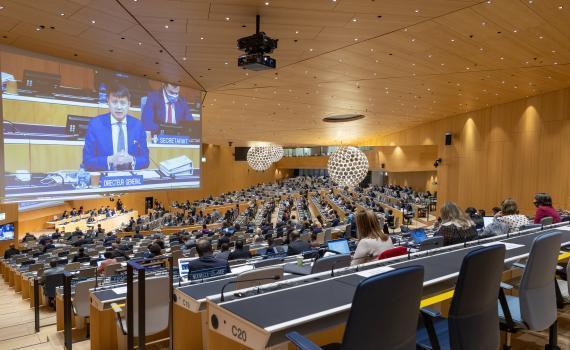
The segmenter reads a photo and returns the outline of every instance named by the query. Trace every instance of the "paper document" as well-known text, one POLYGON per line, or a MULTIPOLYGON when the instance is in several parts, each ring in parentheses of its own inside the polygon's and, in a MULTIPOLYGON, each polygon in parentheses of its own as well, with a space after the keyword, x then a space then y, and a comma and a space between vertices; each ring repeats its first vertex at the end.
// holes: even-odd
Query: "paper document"
POLYGON ((193 171, 193 165, 192 161, 187 156, 183 155, 175 158, 170 159, 160 162, 160 171, 168 176, 185 173, 190 173, 190 176, 193 171))
POLYGON ((127 293, 127 288, 125 285, 124 287, 113 288, 111 289, 115 294, 119 294, 118 295, 127 293))
POLYGON ((132 176, 131 172, 127 171, 112 171, 108 172, 108 174, 109 177, 118 176, 116 177, 125 176, 132 176))
POLYGON ((252 265, 242 265, 244 266, 235 267, 231 267, 231 272, 234 273, 240 273, 248 271, 253 270, 254 266, 252 265))
POLYGON ((391 267, 387 266, 383 266, 381 267, 380 267, 363 271, 356 273, 358 275, 367 278, 376 275, 393 270, 395 270, 391 267))
POLYGON ((481 245, 486 247, 500 244, 505 245, 505 249, 508 250, 510 250, 522 247, 525 245, 511 243, 499 242, 492 242, 483 244, 481 245))
POLYGON ((563 226, 555 228, 556 230, 569 231, 570 231, 570 226, 563 226))

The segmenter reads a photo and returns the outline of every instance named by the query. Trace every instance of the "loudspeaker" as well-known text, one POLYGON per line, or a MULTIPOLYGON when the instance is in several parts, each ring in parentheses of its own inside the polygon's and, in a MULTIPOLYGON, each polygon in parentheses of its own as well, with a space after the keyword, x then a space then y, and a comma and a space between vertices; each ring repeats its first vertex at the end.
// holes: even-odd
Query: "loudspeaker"
POLYGON ((452 134, 450 133, 446 133, 445 136, 445 145, 451 145, 452 143, 452 134))

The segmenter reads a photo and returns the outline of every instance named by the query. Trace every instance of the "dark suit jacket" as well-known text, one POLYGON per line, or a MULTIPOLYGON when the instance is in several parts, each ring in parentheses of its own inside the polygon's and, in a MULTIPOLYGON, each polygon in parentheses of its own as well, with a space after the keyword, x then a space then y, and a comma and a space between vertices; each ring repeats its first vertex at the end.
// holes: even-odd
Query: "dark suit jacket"
POLYGON ((189 262, 188 267, 189 272, 191 272, 208 269, 219 268, 229 266, 227 260, 219 259, 211 255, 210 256, 200 257, 199 259, 193 260, 189 262))
MULTIPOLYGON (((147 96, 147 100, 143 108, 141 117, 145 130, 153 132, 158 131, 159 124, 166 122, 166 108, 164 98, 163 89, 159 90, 150 92, 147 96)), ((188 103, 183 97, 179 96, 178 100, 174 103, 174 107, 176 123, 174 124, 179 124, 183 121, 192 121, 193 119, 188 103)))
MULTIPOLYGON (((113 155, 113 149, 112 130, 110 117, 110 113, 108 113, 92 118, 88 125, 83 152, 83 165, 86 171, 104 171, 108 170, 107 157, 113 155)), ((127 115, 127 149, 128 153, 135 158, 135 169, 143 169, 149 167, 149 153, 146 140, 146 134, 140 121, 133 116, 127 115)))
POLYGON ((311 246, 310 243, 300 239, 295 240, 297 241, 291 242, 288 246, 288 248, 287 255, 292 256, 290 255, 295 255, 300 254, 305 251, 311 250, 311 246))
POLYGON ((228 257, 228 260, 243 259, 248 259, 252 257, 251 251, 243 249, 241 250, 235 250, 230 253, 228 257))

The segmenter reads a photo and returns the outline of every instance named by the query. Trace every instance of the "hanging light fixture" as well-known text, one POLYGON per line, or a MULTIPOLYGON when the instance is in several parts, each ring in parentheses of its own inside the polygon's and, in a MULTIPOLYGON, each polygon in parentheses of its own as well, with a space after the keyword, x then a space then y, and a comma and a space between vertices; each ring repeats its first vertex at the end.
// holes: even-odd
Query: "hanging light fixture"
POLYGON ((340 146, 329 158, 327 166, 330 177, 336 183, 341 186, 348 186, 352 187, 356 186, 366 177, 369 167, 368 159, 365 154, 356 147, 348 146, 340 146))
POLYGON ((264 171, 270 168, 272 164, 272 157, 268 147, 254 146, 249 149, 247 153, 247 161, 250 167, 257 171, 264 171))
POLYGON ((270 145, 269 147, 268 145, 270 155, 271 155, 272 162, 277 162, 282 159, 282 158, 284 155, 284 151, 282 146, 280 145, 270 145))

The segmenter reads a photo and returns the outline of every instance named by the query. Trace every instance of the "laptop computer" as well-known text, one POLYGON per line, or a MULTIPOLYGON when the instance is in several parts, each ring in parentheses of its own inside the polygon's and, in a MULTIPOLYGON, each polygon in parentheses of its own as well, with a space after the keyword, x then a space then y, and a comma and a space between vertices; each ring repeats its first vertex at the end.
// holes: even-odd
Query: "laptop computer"
POLYGON ((350 250, 348 242, 348 240, 344 239, 339 239, 335 240, 331 240, 327 242, 326 242, 328 250, 340 253, 341 254, 350 254, 350 250))
POLYGON ((410 231, 410 236, 413 240, 414 244, 418 245, 426 239, 428 238, 424 229, 417 229, 411 232, 410 231))
POLYGON ((484 227, 487 227, 488 226, 493 222, 494 218, 495 217, 489 216, 485 216, 484 218, 483 216, 484 223, 484 227))
POLYGON ((180 258, 178 261, 178 265, 180 278, 184 281, 188 281, 188 274, 189 268, 188 270, 188 265, 190 261, 196 259, 194 258, 180 258))

